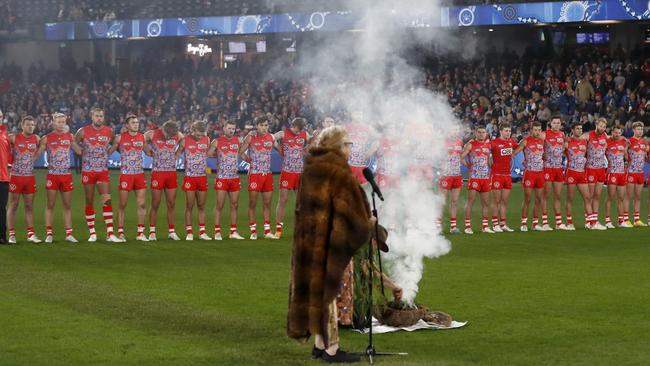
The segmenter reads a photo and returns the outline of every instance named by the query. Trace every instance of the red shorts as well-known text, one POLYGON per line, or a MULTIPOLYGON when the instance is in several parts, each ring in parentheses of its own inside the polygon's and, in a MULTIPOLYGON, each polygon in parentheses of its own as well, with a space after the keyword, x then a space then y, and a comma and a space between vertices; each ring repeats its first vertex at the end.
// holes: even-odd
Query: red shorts
POLYGON ((282 171, 280 177, 280 188, 287 190, 298 190, 299 186, 300 177, 301 173, 297 173, 289 172, 282 171))
POLYGON ((364 176, 363 173, 363 169, 367 168, 366 167, 354 166, 350 166, 351 169, 353 174, 359 183, 359 184, 363 184, 367 183, 367 181, 364 176))
POLYGON ((270 173, 251 173, 249 175, 248 190, 258 192, 271 192, 274 190, 273 183, 273 175, 270 173))
POLYGON ((177 173, 174 171, 156 171, 151 173, 151 188, 156 190, 171 189, 175 189, 178 187, 177 180, 177 173))
POLYGON ((487 178, 486 179, 482 179, 470 178, 468 184, 468 190, 474 190, 480 192, 490 192, 491 190, 491 179, 487 178))
POLYGON ((376 180, 377 184, 380 188, 384 189, 398 188, 399 186, 399 178, 385 175, 381 174, 378 174, 376 180))
POLYGON ((93 185, 99 183, 109 183, 110 181, 109 177, 108 170, 104 171, 98 172, 89 171, 91 172, 86 172, 82 171, 82 184, 88 184, 93 185))
POLYGON ((595 169, 591 168, 586 168, 586 174, 588 183, 603 183, 605 182, 607 177, 607 173, 606 168, 599 168, 595 169))
POLYGON ((564 172, 562 168, 544 168, 544 178, 546 182, 564 182, 564 172))
POLYGON ((129 191, 146 189, 147 187, 146 181, 144 173, 139 174, 121 174, 119 180, 120 183, 119 188, 120 191, 129 191))
POLYGON ((463 186, 462 177, 460 176, 442 176, 439 181, 438 184, 439 188, 443 190, 449 190, 458 189, 462 187, 463 186))
POLYGON ((69 192, 73 190, 73 178, 71 174, 57 175, 59 174, 48 174, 46 178, 46 190, 53 190, 63 192, 69 192))
POLYGON ((13 175, 10 177, 9 188, 9 192, 13 193, 22 194, 33 194, 37 192, 36 184, 34 176, 17 176, 13 175))
POLYGON ((622 186, 626 186, 627 184, 627 174, 625 173, 609 173, 607 177, 607 184, 609 185, 622 186))
POLYGON ((508 174, 509 175, 492 175, 491 179, 492 183, 492 189, 495 190, 508 190, 512 189, 512 176, 508 174))
POLYGON ((208 190, 208 184, 206 176, 184 176, 183 181, 183 191, 199 191, 204 192, 208 190))
POLYGON ((545 181, 544 178, 544 172, 542 171, 536 172, 538 171, 525 171, 523 178, 524 188, 544 188, 545 181))
POLYGON ((566 184, 568 185, 587 184, 587 179, 585 171, 581 172, 571 170, 567 170, 565 175, 566 177, 566 184))
POLYGON ((630 184, 644 184, 644 173, 627 173, 627 182, 630 184))
POLYGON ((240 178, 217 178, 214 185, 214 189, 220 191, 235 192, 239 192, 241 188, 240 178))

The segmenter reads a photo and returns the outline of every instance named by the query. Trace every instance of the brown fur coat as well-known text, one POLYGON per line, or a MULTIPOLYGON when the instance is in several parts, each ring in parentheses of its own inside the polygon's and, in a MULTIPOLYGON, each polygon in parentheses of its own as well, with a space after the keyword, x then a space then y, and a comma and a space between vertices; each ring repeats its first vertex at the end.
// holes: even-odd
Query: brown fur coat
POLYGON ((313 148, 307 158, 296 201, 296 213, 289 301, 287 336, 304 342, 313 334, 323 335, 326 346, 328 342, 325 331, 329 317, 328 304, 332 302, 339 292, 344 271, 356 250, 369 241, 371 226, 369 222, 370 212, 366 196, 351 171, 343 154, 337 150, 318 148, 313 148))

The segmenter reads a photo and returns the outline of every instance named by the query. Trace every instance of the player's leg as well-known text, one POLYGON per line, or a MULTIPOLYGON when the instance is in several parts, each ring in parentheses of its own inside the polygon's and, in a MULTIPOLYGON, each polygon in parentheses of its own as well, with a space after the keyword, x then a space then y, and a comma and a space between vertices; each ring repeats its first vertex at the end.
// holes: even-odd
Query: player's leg
POLYGON ((158 189, 153 189, 152 187, 151 192, 151 205, 149 217, 149 240, 151 241, 156 240, 157 215, 159 207, 161 202, 162 196, 162 190, 158 189))
POLYGON ((270 216, 272 201, 273 191, 262 192, 263 206, 264 233, 265 238, 275 239, 275 235, 271 234, 270 223, 270 216))
POLYGON ((610 216, 611 212, 611 203, 616 200, 616 186, 613 184, 608 184, 607 189, 607 193, 605 201, 605 226, 609 229, 611 229, 616 228, 612 225, 610 216))
MULTIPOLYGON (((535 217, 539 217, 542 215, 543 211, 542 205, 544 193, 544 188, 534 188, 534 209, 533 207, 534 219, 535 217)), ((541 228, 539 224, 538 224, 534 226, 534 230, 540 230, 541 228)))
POLYGON ((490 192, 488 191, 486 192, 480 192, 479 194, 481 203, 482 215, 482 231, 486 233, 494 233, 494 231, 490 230, 489 226, 490 204, 490 192))
POLYGON ((96 237, 95 220, 96 222, 94 204, 95 188, 95 184, 83 184, 84 193, 85 199, 85 216, 90 236, 88 240, 90 242, 96 241, 96 237))
POLYGON ((584 210, 586 219, 585 220, 585 227, 590 229, 593 224, 593 212, 591 208, 591 203, 590 205, 591 199, 589 185, 587 184, 577 184, 577 188, 581 195, 583 199, 584 203, 584 210))
POLYGON ((139 189, 135 191, 136 200, 137 208, 137 217, 138 221, 137 226, 137 233, 136 240, 148 241, 144 234, 145 225, 144 227, 146 212, 146 189, 139 189))
POLYGON ((197 190, 196 193, 196 203, 198 216, 199 232, 199 238, 202 240, 212 240, 206 233, 206 229, 205 225, 206 221, 206 211, 207 191, 203 191, 197 190))
POLYGON ((644 222, 640 218, 640 213, 641 199, 643 187, 643 184, 634 184, 632 188, 633 193, 633 197, 634 203, 633 202, 634 210, 634 226, 646 226, 644 222))
POLYGON ((495 231, 500 231, 500 224, 499 220, 500 214, 500 210, 503 190, 499 188, 494 188, 493 186, 492 193, 492 226, 495 231))
POLYGON ((222 240, 221 229, 221 216, 227 195, 227 191, 223 190, 216 190, 216 203, 214 209, 214 226, 215 240, 222 240))
MULTIPOLYGON (((53 212, 55 205, 58 191, 49 189, 46 189, 46 202, 45 217, 46 235, 45 242, 53 242, 53 212)), ((70 227, 66 222, 66 228, 70 227)), ((64 211, 64 217, 65 215, 65 209, 64 211)))
POLYGON ((554 206, 555 222, 555 228, 564 228, 562 217, 561 198, 562 190, 563 186, 563 182, 557 182, 552 182, 554 200, 553 201, 554 206))
POLYGON ((527 223, 527 216, 529 211, 530 203, 532 199, 533 193, 533 188, 529 187, 524 187, 524 198, 522 203, 521 220, 521 228, 520 226, 521 231, 526 231, 528 230, 527 223))
POLYGON ((542 189, 542 198, 541 202, 542 218, 542 225, 545 230, 551 227, 548 224, 548 199, 552 194, 553 187, 553 183, 550 179, 546 180, 542 189))
POLYGON ((505 231, 512 231, 507 224, 507 212, 509 197, 511 193, 511 189, 501 189, 501 200, 499 204, 499 217, 501 229, 505 231))
POLYGON ((65 192, 61 192, 64 222, 66 233, 66 241, 72 242, 74 243, 78 242, 76 238, 75 239, 73 235, 72 222, 72 211, 71 207, 72 195, 72 191, 65 192))
POLYGON ((176 188, 164 188, 164 193, 166 204, 167 211, 166 213, 168 225, 168 234, 170 239, 175 240, 181 240, 178 236, 175 231, 175 221, 176 217, 175 213, 176 193, 176 188))
POLYGON ((244 239, 237 231, 238 208, 238 204, 240 193, 239 189, 238 191, 233 191, 228 193, 229 197, 230 217, 230 238, 239 239, 244 239))
POLYGON ((450 226, 451 230, 455 233, 459 232, 457 228, 457 217, 458 205, 459 197, 461 192, 461 188, 455 188, 448 191, 450 199, 449 203, 450 217, 450 226))
POLYGON ((259 192, 255 191, 249 191, 249 195, 248 216, 251 236, 250 239, 254 240, 257 238, 256 221, 256 210, 258 195, 259 192))
POLYGON ((128 202, 129 190, 119 190, 119 198, 117 215, 118 227, 118 238, 125 240, 124 232, 125 216, 125 210, 128 202))
POLYGON ((25 221, 27 232, 27 237, 29 241, 37 243, 42 241, 35 235, 34 228, 34 218, 33 209, 34 193, 28 194, 23 194, 24 207, 25 221))
POLYGON ((18 207, 21 194, 17 193, 11 192, 9 196, 9 201, 7 209, 7 219, 8 233, 9 237, 8 239, 9 243, 16 243, 15 225, 16 219, 16 212, 18 207))
POLYGON ((471 223, 472 207, 476 198, 477 191, 476 191, 472 189, 468 189, 467 194, 467 201, 465 207, 465 233, 468 234, 472 234, 473 232, 471 227, 471 223))
POLYGON ((567 184, 566 195, 565 208, 567 220, 567 229, 570 230, 574 229, 573 222, 573 203, 576 186, 575 184, 567 184))
POLYGON ((280 238, 282 233, 284 214, 285 216, 285 208, 288 200, 289 194, 289 190, 285 189, 280 189, 278 203, 276 209, 276 238, 280 238))
POLYGON ((121 241, 116 237, 114 236, 113 227, 113 213, 111 197, 110 192, 110 186, 109 182, 98 182, 97 185, 98 191, 100 195, 102 203, 102 209, 104 221, 106 225, 107 240, 112 241, 121 241))
POLYGON ((599 223, 599 214, 600 198, 602 193, 603 187, 603 183, 595 183, 591 196, 591 205, 592 215, 594 216, 594 220, 598 225, 599 223))
POLYGON ((617 212, 619 217, 618 222, 619 226, 624 227, 633 227, 630 225, 628 226, 629 219, 628 214, 627 207, 629 207, 629 202, 627 198, 626 189, 626 185, 617 185, 617 212))
POLYGON ((184 214, 186 234, 186 240, 189 241, 193 240, 193 235, 192 214, 193 208, 195 204, 196 198, 196 191, 185 191, 186 201, 185 209, 184 214))

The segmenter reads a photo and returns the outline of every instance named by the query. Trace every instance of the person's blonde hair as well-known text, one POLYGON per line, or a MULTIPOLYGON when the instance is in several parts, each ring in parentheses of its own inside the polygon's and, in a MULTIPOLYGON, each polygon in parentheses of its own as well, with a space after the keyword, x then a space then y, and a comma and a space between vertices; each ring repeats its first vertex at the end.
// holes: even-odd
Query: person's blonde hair
POLYGON ((603 123, 607 126, 608 124, 608 122, 606 118, 602 117, 600 117, 599 119, 598 117, 596 124, 603 123))
POLYGON ((637 121, 632 124, 632 128, 643 127, 644 127, 644 123, 640 121, 637 121))
POLYGON ((205 134, 207 130, 207 126, 206 122, 202 121, 196 121, 191 125, 191 129, 200 133, 205 134))
POLYGON ((324 148, 337 149, 341 149, 346 141, 347 133, 343 127, 339 126, 331 126, 321 131, 318 137, 319 142, 317 146, 324 148))

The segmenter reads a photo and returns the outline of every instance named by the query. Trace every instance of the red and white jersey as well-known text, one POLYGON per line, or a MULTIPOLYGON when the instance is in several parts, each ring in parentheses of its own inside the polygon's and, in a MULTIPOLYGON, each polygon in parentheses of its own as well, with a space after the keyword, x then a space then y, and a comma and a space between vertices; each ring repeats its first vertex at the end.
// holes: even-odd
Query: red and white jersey
POLYGON ((491 168, 493 175, 511 175, 511 166, 514 150, 517 146, 517 142, 511 138, 505 140, 499 137, 491 141, 491 151, 493 159, 493 164, 491 168))
POLYGON ((469 162, 469 170, 470 178, 477 179, 486 179, 490 177, 489 163, 489 159, 491 155, 491 143, 489 139, 483 141, 471 140, 467 143, 470 145, 469 162))
POLYGON ((446 142, 447 156, 443 169, 442 174, 444 176, 461 176, 461 157, 463 150, 463 144, 461 139, 455 139, 453 140, 449 140, 446 142))
POLYGON ((563 131, 558 131, 548 130, 545 132, 544 147, 544 168, 562 168, 562 162, 564 147, 565 137, 563 131))
POLYGON ((267 173, 271 173, 271 159, 274 139, 272 134, 268 133, 264 135, 258 135, 256 134, 252 135, 248 151, 251 162, 249 173, 256 174, 267 173))
POLYGON ((391 138, 383 136, 379 140, 379 147, 377 151, 377 175, 393 177, 399 176, 399 163, 398 161, 399 157, 400 139, 395 137, 391 138))
POLYGON ((222 179, 232 179, 238 177, 238 153, 240 146, 239 138, 235 136, 228 138, 224 136, 217 137, 216 153, 217 157, 217 178, 222 179))
POLYGON ((15 134, 13 148, 13 163, 11 171, 11 175, 20 176, 33 176, 33 167, 35 158, 34 154, 38 148, 38 137, 34 134, 27 137, 23 133, 15 134))
POLYGON ((70 152, 73 140, 73 135, 70 133, 62 133, 52 132, 45 136, 47 139, 46 148, 48 163, 48 174, 57 175, 66 175, 71 174, 69 170, 71 165, 70 152))
POLYGON ((616 140, 610 137, 607 141, 607 147, 606 154, 608 165, 607 172, 611 174, 620 174, 625 173, 625 157, 626 147, 627 141, 622 137, 616 140))
POLYGON ((151 141, 151 146, 153 158, 152 171, 176 171, 176 158, 175 156, 180 139, 180 135, 178 134, 170 137, 166 137, 161 129, 157 129, 152 132, 151 141))
POLYGON ((535 172, 542 172, 544 168, 544 163, 543 159, 544 151, 544 141, 540 138, 536 138, 532 136, 525 137, 526 145, 523 151, 524 151, 524 166, 526 171, 535 172))
POLYGON ((207 152, 209 148, 209 139, 206 135, 198 139, 191 135, 187 135, 185 138, 185 145, 184 149, 185 159, 185 175, 190 176, 197 177, 206 175, 207 161, 207 152))
POLYGON ((587 141, 583 139, 577 138, 569 138, 566 154, 567 160, 567 170, 570 170, 578 172, 584 172, 585 166, 587 160, 586 156, 587 150, 587 141))
POLYGON ((353 144, 350 149, 350 156, 348 162, 350 166, 359 167, 368 167, 368 154, 371 144, 371 130, 367 125, 359 123, 351 123, 344 126, 348 134, 349 139, 353 144))
POLYGON ((133 136, 128 132, 123 132, 120 136, 120 143, 119 150, 121 162, 121 174, 139 174, 143 173, 143 150, 145 143, 145 139, 143 133, 137 133, 133 136))
POLYGON ((629 158, 627 170, 628 173, 644 173, 644 168, 645 164, 646 156, 648 152, 648 145, 643 137, 640 138, 632 137, 629 139, 628 154, 629 158))
POLYGON ((587 159, 586 168, 594 169, 605 168, 607 164, 606 158, 605 154, 607 149, 607 141, 608 137, 606 133, 599 135, 594 131, 590 131, 588 137, 589 135, 589 140, 587 146, 587 159))
POLYGON ((296 173, 301 173, 304 168, 304 152, 307 141, 307 135, 305 131, 300 131, 298 134, 294 134, 290 128, 284 129, 284 135, 281 146, 283 155, 282 171, 296 173))
POLYGON ((89 172, 98 172, 107 171, 108 157, 108 151, 112 138, 112 131, 108 126, 103 126, 97 129, 91 125, 89 125, 82 128, 83 134, 83 139, 81 143, 81 146, 83 150, 82 157, 82 171, 89 172))

